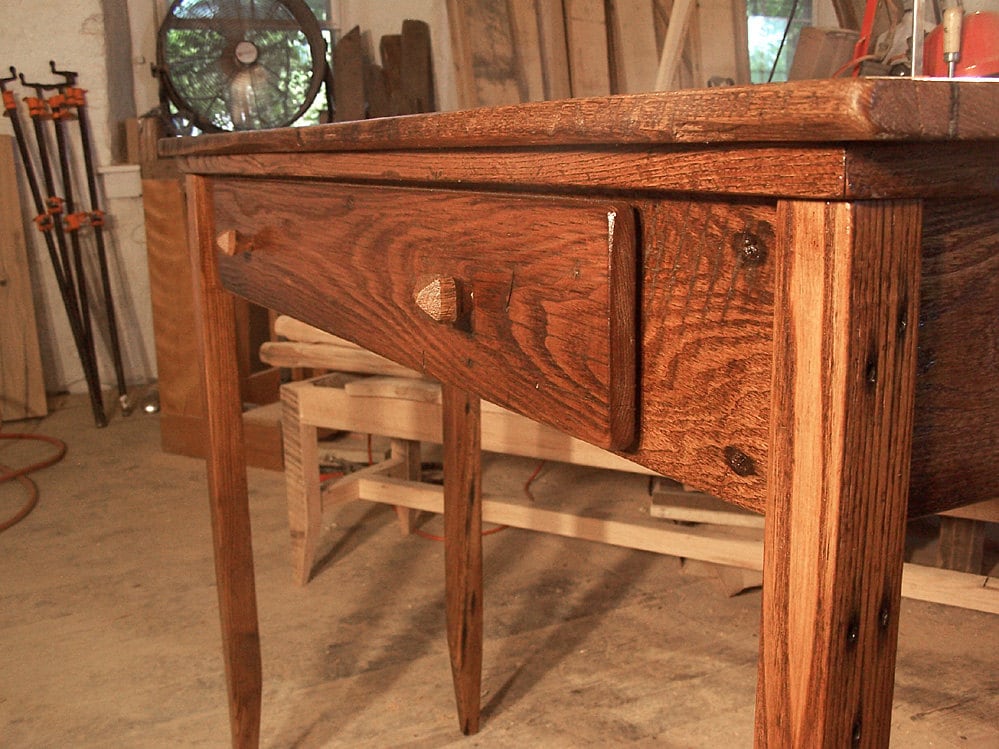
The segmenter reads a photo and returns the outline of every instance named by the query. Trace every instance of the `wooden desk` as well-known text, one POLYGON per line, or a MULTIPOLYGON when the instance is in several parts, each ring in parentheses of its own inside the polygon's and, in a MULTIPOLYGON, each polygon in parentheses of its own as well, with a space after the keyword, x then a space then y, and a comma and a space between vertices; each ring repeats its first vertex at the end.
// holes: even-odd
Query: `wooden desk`
POLYGON ((757 746, 884 746, 888 744, 905 517, 998 496, 999 442, 999 214, 999 82, 854 79, 560 102, 163 142, 160 152, 181 158, 188 190, 213 449, 208 463, 219 595, 234 745, 253 746, 260 730, 260 664, 230 291, 344 337, 445 382, 447 628, 462 731, 478 730, 482 629, 478 397, 488 398, 739 505, 766 512, 767 523, 756 739, 757 746))

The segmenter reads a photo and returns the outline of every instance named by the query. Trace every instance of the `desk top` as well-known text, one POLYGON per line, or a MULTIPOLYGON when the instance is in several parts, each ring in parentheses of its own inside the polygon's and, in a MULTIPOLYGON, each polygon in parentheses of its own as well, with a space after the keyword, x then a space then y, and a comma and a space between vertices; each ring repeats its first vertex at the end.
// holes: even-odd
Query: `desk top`
POLYGON ((965 79, 850 78, 576 99, 358 121, 310 127, 219 134, 161 141, 160 155, 170 156, 444 148, 470 148, 628 144, 708 144, 731 143, 983 140, 999 140, 999 79, 965 79))
POLYGON ((837 206, 852 218, 838 223, 843 247, 866 241, 864 257, 879 257, 877 209, 913 213, 902 224, 922 230, 920 354, 913 464, 913 512, 933 511, 994 496, 998 393, 993 385, 999 221, 993 209, 999 188, 999 80, 927 80, 863 78, 570 100, 277 130, 221 134, 161 141, 161 154, 178 157, 181 170, 210 179, 192 182, 214 219, 204 222, 209 248, 220 230, 245 239, 217 257, 224 286, 256 303, 285 312, 440 379, 459 371, 456 363, 479 357, 451 383, 594 443, 620 450, 637 428, 638 444, 627 457, 731 501, 761 510, 765 491, 776 265, 732 251, 749 235, 775 247, 789 246, 789 202, 900 199, 918 201, 889 207, 837 206), (416 280, 427 273, 464 279, 476 288, 477 335, 425 319, 412 303, 416 280), (557 344, 573 363, 572 378, 562 357, 552 377, 495 379, 495 371, 526 372, 557 344), (529 271, 532 257, 546 262, 600 261, 601 273, 529 271), (595 359, 571 355, 583 335, 601 342, 599 388, 592 383, 595 359), (552 323, 551 288, 565 311, 584 300, 591 314, 552 323), (635 254, 608 268, 608 248, 615 236, 635 254), (486 362, 497 350, 519 354, 530 347, 527 360, 486 362), (512 289, 537 291, 530 304, 510 305, 512 289), (580 320, 613 325, 592 336, 581 332, 580 320), (502 331, 545 330, 527 342, 502 331), (316 273, 332 261, 351 273, 316 273), (594 288, 583 289, 577 278, 599 278, 594 288), (700 385, 722 382, 707 398, 700 385))

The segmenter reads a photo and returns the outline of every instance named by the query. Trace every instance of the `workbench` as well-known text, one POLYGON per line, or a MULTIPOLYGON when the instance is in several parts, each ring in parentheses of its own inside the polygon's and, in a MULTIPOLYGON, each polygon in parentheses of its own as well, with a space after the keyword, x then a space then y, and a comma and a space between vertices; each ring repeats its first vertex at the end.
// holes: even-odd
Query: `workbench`
POLYGON ((443 382, 447 630, 461 731, 478 730, 483 631, 479 398, 485 398, 766 517, 761 639, 755 740, 758 746, 888 746, 906 518, 999 496, 999 212, 999 81, 893 79, 816 81, 565 101, 163 141, 160 153, 178 157, 187 177, 191 241, 206 379, 211 442, 208 476, 233 744, 253 747, 259 738, 261 671, 230 292, 338 335, 443 382))

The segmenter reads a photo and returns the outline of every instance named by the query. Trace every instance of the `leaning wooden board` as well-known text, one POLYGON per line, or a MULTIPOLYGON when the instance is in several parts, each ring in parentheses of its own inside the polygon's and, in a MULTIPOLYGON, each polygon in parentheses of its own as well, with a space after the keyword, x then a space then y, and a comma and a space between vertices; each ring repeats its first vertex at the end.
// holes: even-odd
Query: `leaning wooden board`
POLYGON ((10 421, 47 415, 47 407, 27 251, 27 244, 19 196, 14 154, 14 138, 0 134, 0 421, 10 421))

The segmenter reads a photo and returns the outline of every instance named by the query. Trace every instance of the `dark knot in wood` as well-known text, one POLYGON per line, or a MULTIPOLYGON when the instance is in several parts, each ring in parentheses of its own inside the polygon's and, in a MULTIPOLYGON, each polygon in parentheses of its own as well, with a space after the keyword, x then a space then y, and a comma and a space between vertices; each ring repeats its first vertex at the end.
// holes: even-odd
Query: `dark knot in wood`
POLYGON ((723 451, 725 460, 729 467, 738 475, 743 477, 756 475, 756 467, 755 462, 752 458, 742 451, 734 446, 726 446, 723 451))
POLYGON ((759 266, 766 262, 768 251, 767 245, 759 235, 748 231, 743 231, 735 234, 732 240, 732 246, 742 264, 750 266, 759 266))

